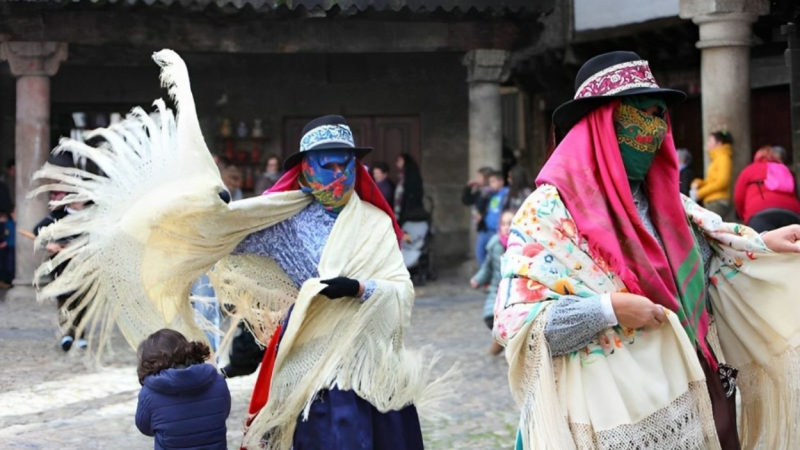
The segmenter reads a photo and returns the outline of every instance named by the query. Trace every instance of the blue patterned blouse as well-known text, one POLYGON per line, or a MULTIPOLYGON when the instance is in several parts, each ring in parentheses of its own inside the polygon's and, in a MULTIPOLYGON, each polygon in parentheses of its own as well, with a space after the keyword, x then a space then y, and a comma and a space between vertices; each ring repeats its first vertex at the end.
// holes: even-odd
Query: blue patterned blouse
MULTIPOLYGON (((322 253, 336 219, 327 214, 322 204, 315 200, 296 215, 273 226, 253 233, 246 237, 234 250, 232 254, 254 254, 274 259, 299 289, 306 280, 319 276, 318 267, 322 253)), ((365 290, 361 298, 362 302, 369 298, 377 287, 373 280, 364 281, 365 290)))

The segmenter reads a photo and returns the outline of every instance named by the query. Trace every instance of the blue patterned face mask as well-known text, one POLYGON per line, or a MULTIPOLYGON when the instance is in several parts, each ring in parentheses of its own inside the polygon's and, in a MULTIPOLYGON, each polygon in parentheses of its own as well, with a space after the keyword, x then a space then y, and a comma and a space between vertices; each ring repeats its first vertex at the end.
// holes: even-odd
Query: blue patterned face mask
POLYGON ((353 151, 337 149, 338 150, 320 150, 310 151, 303 158, 301 165, 302 176, 298 177, 302 192, 311 193, 321 203, 329 214, 336 216, 342 210, 349 200, 353 192, 356 179, 355 165, 357 160, 353 151), (339 166, 341 170, 334 170, 335 165, 339 166))

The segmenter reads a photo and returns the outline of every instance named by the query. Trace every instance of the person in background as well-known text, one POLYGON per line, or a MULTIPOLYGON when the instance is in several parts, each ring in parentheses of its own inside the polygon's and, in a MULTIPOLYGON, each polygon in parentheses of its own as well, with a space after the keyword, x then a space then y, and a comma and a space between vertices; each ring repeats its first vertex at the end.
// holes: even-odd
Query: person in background
POLYGON ((781 161, 780 149, 776 151, 774 147, 765 146, 758 150, 754 157, 754 162, 749 165, 742 171, 737 180, 734 192, 734 204, 738 215, 749 226, 759 232, 771 231, 784 226, 794 224, 800 224, 800 200, 796 197, 795 181, 789 169, 781 161))
POLYGON ((401 154, 396 161, 396 166, 400 175, 395 191, 394 209, 398 221, 401 225, 407 220, 425 220, 427 217, 422 203, 424 194, 423 185, 420 168, 411 155, 407 154, 401 154))
POLYGON ((390 207, 394 208, 395 192, 395 186, 389 177, 389 165, 382 161, 374 164, 371 171, 372 176, 381 193, 386 200, 390 207))
MULTIPOLYGON (((487 256, 479 270, 470 281, 470 285, 474 290, 485 286, 487 294, 484 304, 483 313, 483 319, 489 329, 493 330, 494 318, 494 307, 496 300, 498 286, 502 278, 501 271, 501 261, 506 249, 512 222, 514 211, 505 210, 501 216, 498 233, 489 240, 485 248, 487 256)), ((502 351, 502 347, 494 338, 488 353, 495 355, 502 351)))
POLYGON ((692 182, 695 178, 694 172, 691 166, 692 160, 692 156, 688 149, 682 148, 677 150, 679 166, 680 192, 684 195, 689 196, 692 182))
POLYGON ((518 164, 509 171, 507 178, 508 182, 508 192, 502 209, 509 210, 513 212, 517 211, 532 192, 530 179, 526 170, 518 164))
MULTIPOLYGON (((473 222, 475 223, 477 233, 485 232, 486 227, 484 219, 488 202, 491 196, 487 178, 496 171, 490 167, 483 167, 478 170, 476 177, 465 186, 462 193, 462 203, 466 206, 471 206, 473 222)), ((478 257, 478 247, 476 241, 476 260, 478 257)))
MULTIPOLYGON (((84 314, 85 308, 77 312, 74 317, 70 317, 79 301, 77 300, 69 301, 73 294, 71 292, 57 296, 57 305, 59 313, 59 322, 62 327, 69 322, 69 324, 60 341, 60 345, 63 351, 69 351, 74 342, 78 325, 81 321, 84 314)), ((84 208, 84 202, 74 202, 64 206, 56 207, 34 227, 33 233, 37 237, 42 229, 72 214, 76 214, 84 208)), ((46 242, 45 249, 51 260, 63 250, 67 243, 78 236, 73 237, 58 241, 46 242)), ((51 273, 52 278, 57 278, 69 264, 69 259, 55 267, 51 273)), ((50 197, 50 202, 58 201, 64 198, 66 192, 53 192, 50 197)), ((78 348, 86 349, 88 345, 82 333, 77 342, 78 348)))
POLYGON ((705 208, 725 218, 729 214, 732 183, 732 137, 728 131, 723 130, 710 133, 706 145, 710 158, 710 162, 705 179, 695 179, 690 194, 693 200, 702 202, 705 208))
POLYGON ((222 172, 222 179, 230 194, 231 201, 241 200, 243 197, 241 186, 242 186, 242 174, 239 168, 234 165, 228 165, 222 172))
POLYGON ((221 173, 223 173, 224 169, 230 164, 228 160, 223 156, 221 156, 217 154, 212 154, 212 158, 215 164, 221 173))
POLYGON ((283 173, 280 169, 281 161, 277 156, 273 154, 268 157, 266 162, 265 171, 261 173, 255 182, 254 191, 256 195, 260 195, 266 191, 274 185, 283 173))
POLYGON ((228 364, 219 370, 225 378, 230 378, 249 375, 255 372, 259 367, 264 357, 265 349, 260 346, 246 324, 243 322, 239 322, 232 338, 228 364))
POLYGON ((6 172, 0 175, 0 212, 7 214, 13 209, 15 200, 15 163, 13 158, 6 164, 6 172))
POLYGON ((15 274, 15 242, 16 238, 15 211, 13 210, 7 213, 5 212, 0 212, 0 221, 4 226, 2 230, 3 233, 0 244, 0 288, 10 288, 12 284, 15 274))
POLYGON ((785 147, 777 145, 773 146, 771 146, 772 153, 774 154, 777 159, 777 161, 783 163, 783 164, 787 164, 787 151, 785 147))
POLYGON ((514 150, 506 139, 503 139, 502 146, 502 157, 501 166, 502 172, 504 179, 508 179, 508 176, 512 168, 517 165, 517 158, 514 150))
POLYGON ((476 255, 478 264, 481 266, 486 258, 486 247, 490 239, 497 234, 501 215, 506 198, 508 194, 508 188, 504 186, 504 180, 502 172, 494 172, 488 177, 489 191, 489 199, 487 203, 484 219, 485 230, 479 232, 476 247, 476 255))
POLYGON ((229 415, 231 406, 231 396, 226 382, 211 364, 204 363, 211 356, 208 346, 199 342, 190 342, 179 332, 168 329, 161 329, 151 335, 139 345, 137 352, 138 363, 137 374, 141 385, 135 418, 136 427, 145 435, 155 437, 154 449, 159 450, 177 449, 196 450, 227 450, 227 435, 226 420, 229 415))
POLYGON ((193 298, 192 305, 198 315, 204 319, 196 318, 197 323, 204 329, 211 348, 214 352, 218 351, 220 340, 220 334, 208 330, 209 325, 216 329, 220 329, 220 318, 219 303, 214 289, 207 274, 206 273, 193 282, 190 288, 190 294, 193 298))
POLYGON ((15 194, 16 190, 15 181, 16 176, 15 165, 15 160, 16 159, 12 158, 7 161, 5 168, 5 173, 0 175, 0 179, 5 185, 7 189, 8 194, 12 203, 16 201, 15 194))

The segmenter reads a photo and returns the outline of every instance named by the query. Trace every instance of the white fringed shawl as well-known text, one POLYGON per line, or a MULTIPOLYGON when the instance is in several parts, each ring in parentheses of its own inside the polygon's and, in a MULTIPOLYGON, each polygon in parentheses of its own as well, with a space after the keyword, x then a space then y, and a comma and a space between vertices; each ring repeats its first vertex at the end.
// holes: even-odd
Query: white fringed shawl
POLYGON ((89 336, 94 348, 100 349, 115 322, 133 348, 154 331, 167 327, 181 331, 190 339, 205 340, 189 301, 190 283, 216 265, 210 274, 221 303, 234 305, 236 317, 248 320, 260 341, 265 342, 292 303, 296 305, 276 361, 269 401, 252 424, 245 445, 255 449, 265 434, 267 449, 289 449, 296 420, 307 409, 319 390, 334 386, 354 391, 381 411, 396 410, 413 403, 425 414, 425 406, 436 400, 441 383, 427 383, 432 363, 424 363, 422 354, 403 348, 403 334, 410 320, 414 291, 398 248, 390 217, 354 194, 335 223, 318 268, 322 279, 340 276, 377 281, 377 290, 364 304, 353 298, 330 300, 317 294, 322 288, 318 278, 306 281, 299 292, 274 260, 252 255, 229 255, 245 236, 291 217, 310 203, 311 196, 295 190, 226 204, 216 195, 225 187, 200 133, 185 64, 174 52, 165 49, 153 56, 162 69, 161 79, 180 108, 177 121, 161 100, 155 102, 161 117, 157 123, 137 108, 121 123, 89 133, 88 138, 103 137, 104 143, 96 147, 65 139, 54 152, 67 151, 94 162, 106 176, 98 176, 79 170, 46 165, 34 177, 51 181, 31 195, 53 190, 67 191, 68 195, 54 206, 88 200, 94 204, 42 230, 37 243, 79 235, 59 255, 36 270, 38 279, 45 276, 57 265, 69 259, 67 270, 40 291, 40 299, 75 291, 69 301, 88 311, 80 327, 91 331, 102 322, 100 339, 89 336))
POLYGON ((800 448, 800 253, 775 253, 767 249, 759 235, 751 229, 742 225, 723 222, 719 216, 700 207, 685 197, 684 206, 690 220, 702 230, 714 251, 712 260, 709 293, 723 360, 739 370, 737 382, 741 396, 740 425, 740 436, 743 450, 757 449, 760 440, 764 449, 791 450, 800 448))

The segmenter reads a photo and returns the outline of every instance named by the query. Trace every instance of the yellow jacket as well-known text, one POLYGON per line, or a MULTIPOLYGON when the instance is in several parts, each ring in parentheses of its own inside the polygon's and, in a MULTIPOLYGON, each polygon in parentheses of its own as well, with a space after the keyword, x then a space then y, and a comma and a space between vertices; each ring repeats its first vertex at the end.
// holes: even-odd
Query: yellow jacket
POLYGON ((732 172, 732 150, 730 144, 724 144, 713 148, 709 151, 710 161, 705 180, 699 179, 695 180, 697 186, 697 197, 705 204, 719 200, 730 200, 732 172))

